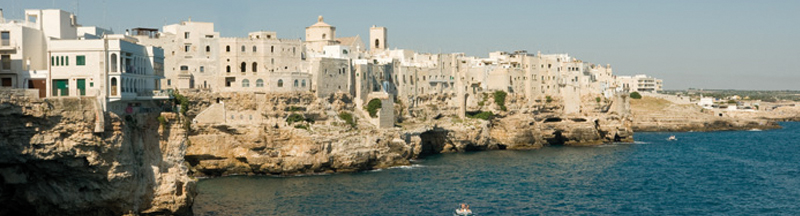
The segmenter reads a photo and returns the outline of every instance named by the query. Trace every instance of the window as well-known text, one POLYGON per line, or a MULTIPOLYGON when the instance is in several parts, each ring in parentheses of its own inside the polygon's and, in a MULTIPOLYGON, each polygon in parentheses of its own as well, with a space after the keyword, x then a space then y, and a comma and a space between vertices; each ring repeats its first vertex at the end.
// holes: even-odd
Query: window
POLYGON ((206 35, 205 38, 214 38, 214 35, 206 35))
POLYGON ((199 70, 201 73, 204 72, 204 66, 201 66, 200 65, 199 70))
POLYGON ((231 66, 229 65, 227 66, 226 67, 226 72, 230 73, 231 71, 231 66))
POLYGON ((64 65, 69 66, 69 59, 67 55, 65 58, 64 65))
POLYGON ((170 86, 171 86, 171 79, 167 79, 167 85, 170 86))
POLYGON ((50 63, 51 61, 51 66, 55 66, 55 62, 53 61, 55 61, 55 57, 51 56, 50 63))
POLYGON ((188 71, 189 69, 189 67, 185 65, 181 65, 183 66, 180 66, 180 70, 183 71, 188 71))
POLYGON ((111 54, 111 60, 110 58, 111 66, 111 72, 117 72, 117 54, 113 53, 115 54, 111 54))
POLYGON ((185 52, 189 52, 190 50, 191 45, 185 45, 185 52))
POLYGON ((294 87, 298 87, 299 85, 298 84, 298 80, 295 79, 293 85, 294 87))
POLYGON ((306 81, 304 78, 301 82, 302 87, 306 87, 306 81))
POLYGON ((85 65, 85 56, 83 55, 78 55, 80 56, 76 56, 76 65, 82 66, 85 65))
MULTIPOLYGON (((111 94, 112 96, 116 96, 117 94, 117 79, 116 77, 112 77, 111 80, 111 94)), ((168 82, 169 84, 169 79, 168 82)))
POLYGON ((252 50, 254 53, 257 52, 257 48, 258 47, 254 46, 253 45, 252 50))
POLYGON ((211 50, 210 46, 206 46, 206 52, 210 52, 211 50))
POLYGON ((242 87, 249 87, 249 80, 247 79, 243 79, 242 82, 242 87))
POLYGON ((271 53, 274 53, 274 46, 271 46, 271 53))
POLYGON ((243 44, 243 46, 241 46, 241 52, 246 52, 246 48, 243 44))
POLYGON ((245 62, 242 62, 240 66, 241 72, 246 72, 246 66, 247 66, 245 62))
POLYGON ((190 35, 190 32, 185 32, 184 34, 185 38, 184 36, 185 39, 189 39, 190 35))
POLYGON ((273 57, 271 60, 271 65, 274 65, 275 63, 275 61, 273 57))
POLYGON ((326 34, 323 33, 322 35, 322 39, 326 39, 326 34))
POLYGON ((263 87, 263 81, 262 79, 258 79, 256 82, 256 87, 263 87))
POLYGON ((2 41, 2 46, 10 46, 10 32, 8 31, 4 31, 0 33, 0 38, 2 41))
POLYGON ((379 39, 375 39, 375 48, 380 48, 380 43, 379 39))
POLYGON ((278 87, 283 87, 283 83, 282 79, 279 79, 277 83, 278 87))
POLYGON ((230 46, 226 46, 226 52, 230 52, 231 51, 230 46))
POLYGON ((257 64, 258 63, 254 62, 252 64, 252 72, 257 72, 257 64))
POLYGON ((10 55, 2 55, 0 58, 2 58, 2 70, 10 70, 11 68, 11 60, 10 55))

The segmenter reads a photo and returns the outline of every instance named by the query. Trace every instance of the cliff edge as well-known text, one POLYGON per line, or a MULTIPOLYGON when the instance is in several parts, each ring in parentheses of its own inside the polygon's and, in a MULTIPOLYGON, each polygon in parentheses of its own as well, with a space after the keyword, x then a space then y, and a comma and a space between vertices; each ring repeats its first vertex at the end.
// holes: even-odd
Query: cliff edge
POLYGON ((179 126, 167 124, 162 127, 156 119, 159 113, 146 113, 130 115, 121 117, 113 114, 98 115, 96 104, 93 97, 39 100, 12 95, 1 95, 0 102, 0 191, 0 215, 126 215, 131 214, 150 215, 191 215, 191 206, 195 193, 195 181, 188 176, 183 161, 186 148, 185 133, 179 126), (98 120, 102 129, 97 132, 98 120))

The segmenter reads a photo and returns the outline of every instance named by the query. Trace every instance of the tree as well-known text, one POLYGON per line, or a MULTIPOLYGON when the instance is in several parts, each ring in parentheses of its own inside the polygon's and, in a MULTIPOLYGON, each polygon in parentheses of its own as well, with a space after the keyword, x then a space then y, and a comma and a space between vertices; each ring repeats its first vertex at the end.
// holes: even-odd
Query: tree
POLYGON ((637 92, 632 92, 631 94, 630 92, 630 97, 633 99, 640 99, 643 97, 637 92))

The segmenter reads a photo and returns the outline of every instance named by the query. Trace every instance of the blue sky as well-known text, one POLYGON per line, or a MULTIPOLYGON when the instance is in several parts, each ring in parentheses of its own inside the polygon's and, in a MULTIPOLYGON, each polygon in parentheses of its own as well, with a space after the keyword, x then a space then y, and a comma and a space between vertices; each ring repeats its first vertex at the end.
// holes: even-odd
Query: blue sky
POLYGON ((664 80, 665 89, 706 88, 781 90, 787 89, 800 90, 800 69, 796 63, 800 56, 800 1, 686 1, 682 0, 660 1, 204 1, 173 0, 167 1, 146 0, 134 1, 95 0, 69 1, 37 0, 5 0, 0 3, 6 18, 21 19, 24 9, 42 9, 57 8, 77 13, 81 24, 112 28, 118 33, 133 27, 159 27, 191 18, 195 21, 214 22, 217 30, 225 37, 246 36, 247 32, 260 30, 277 31, 279 38, 302 38, 305 27, 315 23, 317 16, 323 15, 326 22, 337 27, 337 36, 342 37, 359 35, 367 39, 369 26, 375 25, 388 27, 388 42, 391 47, 411 49, 421 52, 463 52, 469 55, 486 56, 492 51, 528 50, 533 53, 568 53, 585 61, 601 64, 611 64, 617 75, 647 74, 664 80))

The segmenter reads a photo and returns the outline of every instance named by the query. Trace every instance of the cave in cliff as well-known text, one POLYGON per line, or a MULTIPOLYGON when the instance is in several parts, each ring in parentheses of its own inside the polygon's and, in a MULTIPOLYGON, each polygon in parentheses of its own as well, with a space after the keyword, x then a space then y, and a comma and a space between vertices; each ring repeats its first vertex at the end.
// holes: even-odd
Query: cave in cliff
POLYGON ((423 157, 427 155, 437 154, 441 153, 444 149, 446 144, 446 140, 447 132, 443 131, 431 130, 432 131, 427 131, 420 134, 421 142, 421 149, 420 156, 423 157))

